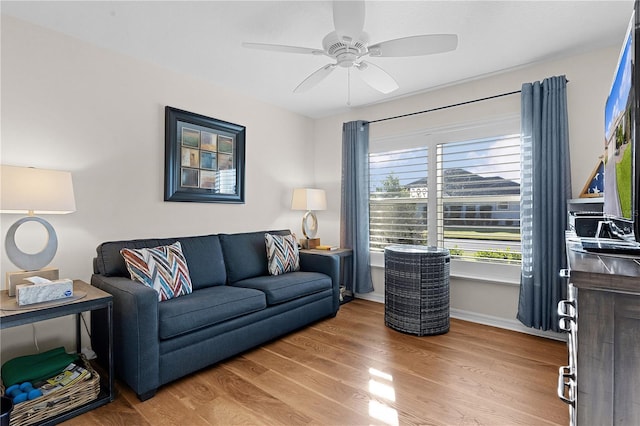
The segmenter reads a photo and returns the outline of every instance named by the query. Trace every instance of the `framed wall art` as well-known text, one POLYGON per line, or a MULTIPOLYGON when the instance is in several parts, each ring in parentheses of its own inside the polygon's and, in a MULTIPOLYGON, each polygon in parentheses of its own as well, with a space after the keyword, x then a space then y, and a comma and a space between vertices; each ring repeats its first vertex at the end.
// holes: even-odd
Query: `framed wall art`
POLYGON ((165 114, 165 201, 201 202, 244 203, 245 143, 246 127, 166 106, 165 114))

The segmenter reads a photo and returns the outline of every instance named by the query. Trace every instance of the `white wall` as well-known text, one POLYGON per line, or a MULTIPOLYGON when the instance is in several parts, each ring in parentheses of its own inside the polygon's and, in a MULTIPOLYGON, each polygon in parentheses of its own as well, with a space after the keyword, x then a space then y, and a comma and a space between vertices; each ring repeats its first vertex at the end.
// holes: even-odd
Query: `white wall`
MULTIPOLYGON (((339 244, 340 182, 336 177, 340 177, 341 128, 343 122, 359 119, 368 121, 430 109, 517 90, 526 82, 538 81, 547 77, 565 74, 568 79, 568 105, 573 197, 577 197, 603 152, 603 110, 619 52, 618 46, 590 53, 533 65, 491 76, 364 108, 354 108, 350 113, 317 120, 315 134, 316 181, 329 190, 329 211, 325 212, 325 218, 318 218, 322 226, 321 237, 329 244, 339 244)), ((453 315, 518 329, 520 325, 515 319, 519 289, 512 278, 500 282, 472 280, 453 276, 451 282, 451 306, 453 315)), ((415 130, 499 117, 520 112, 520 95, 512 95, 507 97, 371 125, 370 139, 396 134, 410 133, 415 130)), ((375 292, 361 296, 380 301, 384 301, 384 269, 374 266, 373 277, 375 292)), ((454 265, 452 275, 458 274, 454 265)))
MULTIPOLYGON (((312 152, 314 122, 310 119, 151 65, 3 15, 2 20, 1 163, 71 171, 74 183, 77 211, 66 216, 46 216, 58 233, 59 249, 51 265, 59 268, 61 276, 90 281, 96 245, 107 240, 191 235, 286 228, 299 232, 301 214, 290 210, 290 199, 293 187, 313 184, 313 169, 307 160, 312 152), (164 109, 166 105, 246 126, 246 204, 224 204, 164 202, 164 109)), ((3 330, 2 355, 31 349, 31 328, 3 330)), ((36 226, 18 230, 19 245, 24 251, 36 252, 44 240, 45 230, 36 226)), ((72 322, 66 320, 65 325, 37 325, 41 349, 65 340, 58 330, 70 327, 72 322)), ((1 221, 3 240, 7 228, 21 216, 2 214, 1 221)), ((1 258, 2 274, 18 269, 10 263, 3 251, 1 258)))

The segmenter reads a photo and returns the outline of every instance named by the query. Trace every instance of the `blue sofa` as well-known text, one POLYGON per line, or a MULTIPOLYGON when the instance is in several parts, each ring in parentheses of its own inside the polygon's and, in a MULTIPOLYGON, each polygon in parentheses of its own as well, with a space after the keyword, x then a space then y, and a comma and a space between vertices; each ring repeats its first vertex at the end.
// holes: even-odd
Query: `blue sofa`
MULTIPOLYGON (((106 242, 98 245, 91 284, 113 295, 114 306, 113 313, 114 365, 116 377, 122 380, 134 390, 141 401, 153 397, 158 387, 191 373, 324 318, 335 316, 339 308, 339 259, 335 256, 300 253, 300 271, 274 276, 268 274, 264 232, 106 242), (131 280, 120 252, 122 248, 146 248, 172 244, 180 240, 193 286, 191 294, 160 302, 154 289, 131 280)), ((91 314, 92 346, 99 359, 107 360, 108 329, 105 312, 97 311, 91 314)), ((265 231, 274 234, 284 235, 290 231, 265 231)))

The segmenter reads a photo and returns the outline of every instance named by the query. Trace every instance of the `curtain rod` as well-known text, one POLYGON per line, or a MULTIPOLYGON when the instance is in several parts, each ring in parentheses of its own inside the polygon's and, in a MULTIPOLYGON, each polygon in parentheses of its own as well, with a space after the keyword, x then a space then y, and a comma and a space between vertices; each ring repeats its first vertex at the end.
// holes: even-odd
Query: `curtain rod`
POLYGON ((369 121, 366 123, 369 124, 391 120, 426 113, 449 108, 460 106, 473 103, 492 99, 511 95, 521 93, 521 89, 516 91, 514 91, 500 94, 477 99, 435 108, 401 115, 390 117, 369 121))

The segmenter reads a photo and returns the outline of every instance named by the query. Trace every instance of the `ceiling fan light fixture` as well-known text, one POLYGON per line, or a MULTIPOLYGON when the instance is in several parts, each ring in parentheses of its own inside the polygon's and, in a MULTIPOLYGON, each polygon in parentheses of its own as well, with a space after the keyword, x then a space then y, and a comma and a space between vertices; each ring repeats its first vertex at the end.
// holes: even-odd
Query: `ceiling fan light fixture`
POLYGON ((369 40, 368 35, 364 32, 362 32, 359 38, 346 41, 338 35, 336 31, 333 31, 324 37, 322 42, 323 48, 328 55, 329 56, 334 57, 346 51, 350 51, 359 56, 365 55, 368 51, 368 44, 369 40))

